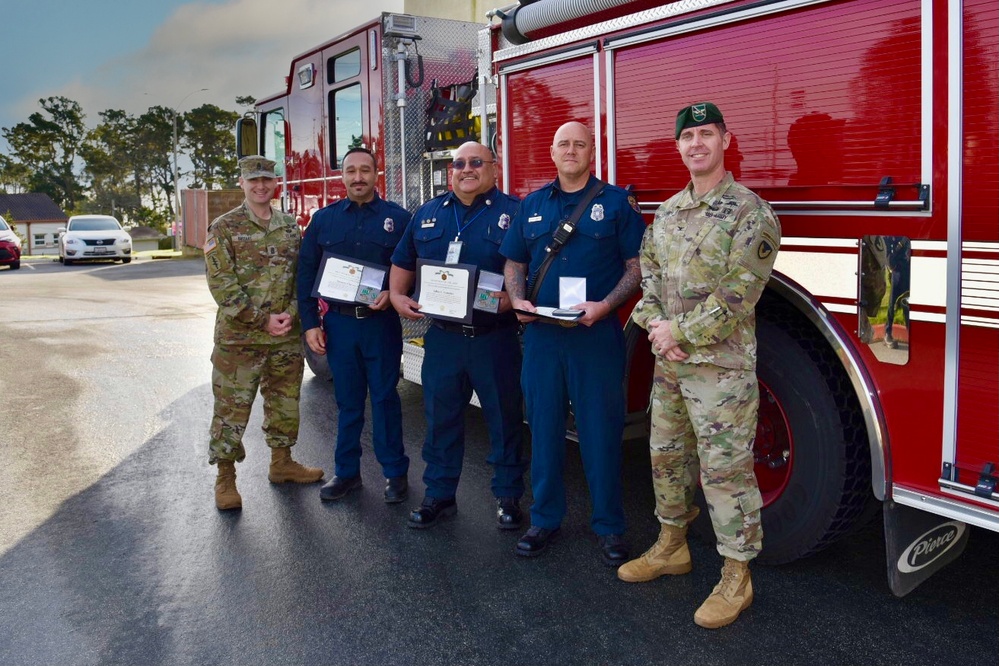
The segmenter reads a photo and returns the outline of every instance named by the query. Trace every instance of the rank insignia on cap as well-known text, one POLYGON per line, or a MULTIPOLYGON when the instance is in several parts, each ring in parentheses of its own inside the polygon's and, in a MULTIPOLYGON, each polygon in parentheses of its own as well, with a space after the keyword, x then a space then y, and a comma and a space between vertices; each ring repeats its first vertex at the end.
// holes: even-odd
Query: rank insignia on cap
POLYGON ((277 177, 275 169, 276 162, 259 155, 253 155, 241 158, 238 162, 241 177, 246 180, 257 178, 268 178, 273 179, 277 177))
POLYGON ((594 204, 591 209, 591 219, 595 221, 600 221, 604 219, 604 210, 602 204, 594 204))
POLYGON ((394 232, 394 220, 391 218, 386 218, 384 221, 383 228, 388 234, 394 232))
POLYGON ((500 215, 498 222, 499 229, 507 230, 510 226, 510 216, 505 213, 500 215))
POLYGON ((725 122, 721 112, 716 105, 710 102, 702 102, 693 104, 680 110, 677 115, 674 138, 679 139, 681 132, 686 128, 690 128, 715 123, 721 124, 725 122))

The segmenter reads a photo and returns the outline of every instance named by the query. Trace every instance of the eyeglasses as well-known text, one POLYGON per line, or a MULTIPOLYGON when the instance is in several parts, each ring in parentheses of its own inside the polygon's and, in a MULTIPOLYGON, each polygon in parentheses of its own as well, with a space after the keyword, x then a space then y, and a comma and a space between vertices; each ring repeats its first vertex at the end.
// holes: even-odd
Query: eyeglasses
POLYGON ((467 165, 474 169, 479 169, 485 164, 489 163, 490 164, 495 162, 492 160, 483 160, 480 158, 472 158, 467 160, 459 158, 452 161, 453 168, 457 170, 463 170, 467 165))

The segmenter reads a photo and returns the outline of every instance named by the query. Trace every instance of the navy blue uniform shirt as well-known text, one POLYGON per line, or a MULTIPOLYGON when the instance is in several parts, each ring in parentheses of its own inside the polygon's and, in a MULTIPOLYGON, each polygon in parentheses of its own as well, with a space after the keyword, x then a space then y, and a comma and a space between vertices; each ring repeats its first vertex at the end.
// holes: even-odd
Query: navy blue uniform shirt
MULTIPOLYGON (((582 214, 574 232, 550 267, 534 305, 559 307, 559 277, 586 278, 586 300, 595 302, 603 299, 614 289, 623 275, 625 260, 637 257, 646 226, 637 206, 624 189, 608 184, 582 214)), ((528 284, 538 270, 546 255, 545 248, 550 242, 558 223, 568 219, 588 188, 597 180, 591 175, 586 188, 572 193, 563 193, 557 180, 528 195, 523 201, 501 248, 501 254, 515 262, 528 264, 528 284)))
MULTIPOLYGON (((392 263, 408 271, 416 271, 417 259, 445 261, 450 243, 457 237, 463 242, 459 263, 477 265, 480 269, 502 274, 506 259, 500 254, 500 247, 518 209, 519 199, 503 193, 495 187, 475 198, 470 206, 465 206, 451 191, 429 200, 416 211, 392 257, 392 263)), ((496 318, 492 313, 476 310, 473 321, 480 324, 496 318)))
POLYGON ((408 211, 397 204, 380 198, 376 193, 373 201, 359 205, 346 198, 327 205, 315 214, 303 237, 297 273, 297 291, 303 331, 319 326, 318 300, 311 295, 324 251, 386 267, 386 281, 382 288, 387 289, 387 276, 393 251, 402 237, 411 216, 408 211))

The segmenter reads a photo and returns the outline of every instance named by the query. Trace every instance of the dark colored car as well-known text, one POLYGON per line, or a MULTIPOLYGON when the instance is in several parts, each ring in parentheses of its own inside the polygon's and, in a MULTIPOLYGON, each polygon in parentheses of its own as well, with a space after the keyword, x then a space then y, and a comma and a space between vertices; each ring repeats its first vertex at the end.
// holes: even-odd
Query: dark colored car
POLYGON ((10 227, 3 217, 0 217, 0 265, 9 265, 12 271, 20 268, 21 246, 21 240, 10 227))

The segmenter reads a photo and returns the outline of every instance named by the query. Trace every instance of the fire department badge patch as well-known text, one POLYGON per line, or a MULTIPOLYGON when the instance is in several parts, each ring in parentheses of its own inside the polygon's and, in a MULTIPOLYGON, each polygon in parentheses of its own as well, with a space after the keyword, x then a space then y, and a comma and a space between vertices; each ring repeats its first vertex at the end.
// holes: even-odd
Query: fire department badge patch
POLYGON ((498 227, 506 231, 510 226, 510 216, 504 213, 500 215, 498 222, 498 227))
POLYGON ((388 233, 394 232, 394 220, 391 218, 386 218, 383 225, 384 230, 388 233))
POLYGON ((594 204, 591 209, 591 219, 595 221, 600 221, 604 219, 604 209, 602 204, 594 204))
POLYGON ((633 196, 628 196, 628 202, 632 209, 637 213, 641 214, 641 210, 636 198, 633 196))

